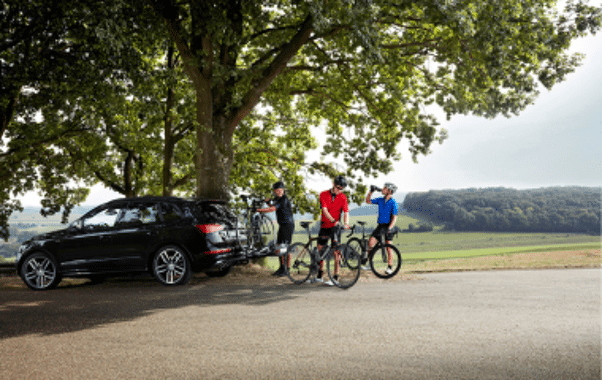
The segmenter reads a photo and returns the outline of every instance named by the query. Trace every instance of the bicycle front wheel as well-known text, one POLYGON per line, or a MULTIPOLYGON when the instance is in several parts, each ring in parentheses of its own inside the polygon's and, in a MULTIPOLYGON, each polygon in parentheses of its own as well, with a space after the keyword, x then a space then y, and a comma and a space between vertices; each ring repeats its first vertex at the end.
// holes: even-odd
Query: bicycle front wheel
POLYGON ((390 244, 380 245, 382 244, 378 244, 369 252, 369 258, 370 266, 374 274, 380 278, 387 279, 396 275, 399 271, 402 263, 402 259, 398 249, 394 246, 390 244))
POLYGON ((359 279, 361 267, 361 252, 357 252, 354 248, 345 244, 341 244, 335 249, 331 250, 327 259, 327 269, 330 278, 337 287, 346 289, 354 285, 359 279))
MULTIPOLYGON (((349 239, 346 243, 346 245, 354 249, 356 253, 363 254, 364 252, 364 246, 365 248, 364 242, 363 242, 359 239, 354 237, 354 238, 349 239)), ((348 264, 353 265, 353 261, 348 264)))
POLYGON ((291 281, 296 284, 300 284, 306 282, 311 273, 312 258, 307 246, 300 243, 295 243, 289 247, 287 256, 285 254, 286 262, 287 274, 291 281))

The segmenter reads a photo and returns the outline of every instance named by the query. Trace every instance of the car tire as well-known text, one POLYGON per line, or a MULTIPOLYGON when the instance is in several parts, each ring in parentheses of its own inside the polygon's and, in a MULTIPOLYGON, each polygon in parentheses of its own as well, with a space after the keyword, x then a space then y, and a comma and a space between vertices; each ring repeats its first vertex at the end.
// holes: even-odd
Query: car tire
POLYGON ((163 285, 168 286, 183 285, 189 282, 192 276, 192 272, 191 263, 186 253, 180 248, 176 246, 167 246, 160 249, 154 256, 151 265, 152 276, 163 285))
POLYGON ((42 252, 34 252, 25 258, 20 269, 20 275, 26 285, 32 290, 41 291, 53 289, 59 284, 62 279, 57 263, 52 256, 42 252))

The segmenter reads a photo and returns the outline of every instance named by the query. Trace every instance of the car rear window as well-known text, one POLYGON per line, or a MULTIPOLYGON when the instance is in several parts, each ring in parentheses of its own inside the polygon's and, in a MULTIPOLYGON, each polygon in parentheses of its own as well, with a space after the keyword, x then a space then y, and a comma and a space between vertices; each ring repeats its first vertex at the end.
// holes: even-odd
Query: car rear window
POLYGON ((203 223, 226 223, 230 225, 236 220, 236 216, 228 209, 226 205, 220 203, 208 202, 201 203, 197 203, 197 216, 201 219, 200 222, 203 223))
POLYGON ((170 203, 162 203, 161 205, 161 209, 163 221, 167 222, 176 221, 182 218, 182 213, 180 209, 174 204, 170 203))

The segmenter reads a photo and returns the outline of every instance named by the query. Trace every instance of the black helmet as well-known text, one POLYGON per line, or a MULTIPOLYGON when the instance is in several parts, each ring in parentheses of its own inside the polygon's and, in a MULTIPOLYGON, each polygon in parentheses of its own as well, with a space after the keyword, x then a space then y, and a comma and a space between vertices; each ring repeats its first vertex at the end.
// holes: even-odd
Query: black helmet
POLYGON ((278 189, 283 189, 285 188, 285 184, 281 181, 277 181, 279 182, 274 183, 272 187, 273 190, 278 189))
POLYGON ((347 187, 347 182, 344 176, 340 175, 334 179, 334 183, 336 186, 340 186, 344 188, 347 187))

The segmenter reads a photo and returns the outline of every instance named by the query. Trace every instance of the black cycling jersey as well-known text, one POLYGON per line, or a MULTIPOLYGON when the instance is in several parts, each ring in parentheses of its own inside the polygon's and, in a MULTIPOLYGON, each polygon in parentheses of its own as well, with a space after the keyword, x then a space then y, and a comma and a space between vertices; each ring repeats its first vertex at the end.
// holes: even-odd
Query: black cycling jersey
POLYGON ((293 212, 292 211, 292 206, 286 194, 281 197, 276 197, 271 200, 271 205, 276 207, 276 212, 277 220, 279 224, 294 224, 293 212))

